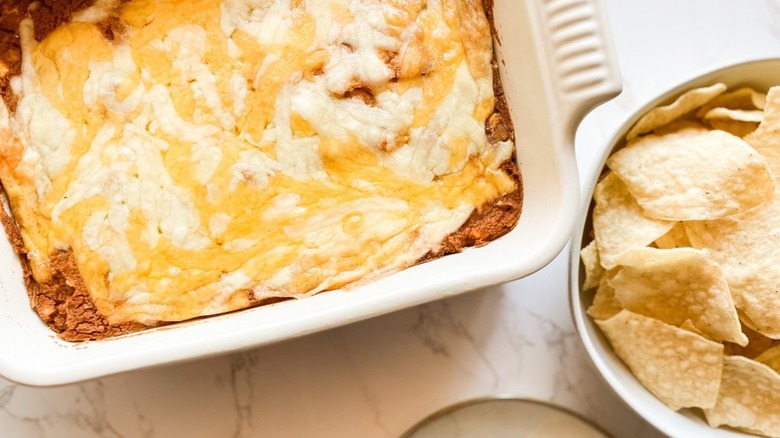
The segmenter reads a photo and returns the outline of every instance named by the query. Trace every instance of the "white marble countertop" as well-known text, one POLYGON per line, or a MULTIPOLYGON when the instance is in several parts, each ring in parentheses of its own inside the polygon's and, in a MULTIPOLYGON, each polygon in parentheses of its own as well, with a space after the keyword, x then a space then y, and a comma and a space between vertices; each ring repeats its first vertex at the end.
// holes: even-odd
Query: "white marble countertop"
MULTIPOLYGON (((298 437, 302 436, 395 437, 432 412, 451 404, 476 397, 507 394, 547 401, 579 412, 616 436, 651 437, 659 435, 611 393, 590 366, 571 322, 567 297, 567 256, 565 252, 540 272, 522 280, 411 309, 296 340, 218 358, 122 374, 80 384, 45 389, 20 386, 0 379, 0 436, 7 437, 298 437)), ((624 80, 625 93, 585 118, 578 135, 577 146, 581 169, 586 172, 628 112, 680 80, 728 63, 764 56, 780 56, 780 0, 606 0, 607 10, 624 80)))

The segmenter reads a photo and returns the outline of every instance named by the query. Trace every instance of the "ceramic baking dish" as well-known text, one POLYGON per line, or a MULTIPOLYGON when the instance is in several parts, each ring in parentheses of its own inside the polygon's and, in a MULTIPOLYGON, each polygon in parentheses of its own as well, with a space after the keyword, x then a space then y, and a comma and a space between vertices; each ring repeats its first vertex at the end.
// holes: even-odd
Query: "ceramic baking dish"
POLYGON ((577 216, 580 190, 573 145, 575 130, 583 116, 598 104, 620 93, 621 85, 601 0, 494 0, 497 50, 502 78, 516 130, 518 158, 524 182, 525 198, 523 214, 515 230, 493 243, 419 265, 350 291, 331 291, 316 296, 173 325, 116 338, 79 344, 60 341, 29 307, 19 264, 8 242, 0 238, 0 376, 29 385, 51 385, 67 383, 140 368, 220 354, 292 338, 529 275, 551 261, 565 245, 577 216))

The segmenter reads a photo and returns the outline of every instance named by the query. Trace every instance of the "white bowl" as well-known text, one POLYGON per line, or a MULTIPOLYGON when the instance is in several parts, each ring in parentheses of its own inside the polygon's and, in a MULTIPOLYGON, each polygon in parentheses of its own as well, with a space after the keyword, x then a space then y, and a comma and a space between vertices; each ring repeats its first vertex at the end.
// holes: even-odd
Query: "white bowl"
POLYGON ((581 215, 572 237, 570 259, 570 295, 572 315, 578 332, 591 361, 604 379, 618 395, 638 414, 664 434, 675 437, 707 436, 712 437, 732 437, 753 436, 731 430, 710 428, 704 419, 689 410, 675 412, 662 403, 639 383, 630 371, 613 352, 606 339, 586 312, 592 301, 594 291, 583 292, 581 288, 584 277, 584 272, 579 255, 581 248, 590 240, 589 234, 592 229, 590 218, 593 191, 607 158, 621 143, 628 131, 640 117, 650 109, 670 102, 686 90, 723 81, 731 89, 746 86, 766 90, 771 86, 780 84, 780 59, 760 59, 731 65, 705 73, 674 87, 646 104, 626 121, 605 149, 599 166, 583 188, 581 215))
POLYGON ((576 126, 591 108, 619 93, 621 86, 601 0, 553 0, 542 2, 531 0, 494 0, 497 47, 503 83, 516 129, 519 164, 522 172, 525 195, 524 212, 515 230, 491 244, 422 264, 348 292, 334 291, 311 297, 178 324, 112 339, 76 344, 60 341, 30 309, 18 261, 6 239, 0 239, 0 376, 30 385, 49 385, 66 383, 134 369, 219 354, 300 336, 494 284, 527 276, 550 262, 566 244, 576 219, 579 202, 579 182, 573 146, 576 126))

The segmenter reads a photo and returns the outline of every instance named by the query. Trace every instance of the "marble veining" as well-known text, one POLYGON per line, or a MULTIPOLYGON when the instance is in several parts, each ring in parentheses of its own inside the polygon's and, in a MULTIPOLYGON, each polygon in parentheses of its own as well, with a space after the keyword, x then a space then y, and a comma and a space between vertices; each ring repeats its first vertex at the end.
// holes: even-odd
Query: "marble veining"
MULTIPOLYGON (((572 324, 567 301, 566 251, 545 269, 525 279, 259 349, 187 363, 121 374, 83 383, 52 388, 29 388, 0 379, 0 437, 42 438, 191 437, 298 437, 302 436, 395 437, 431 413, 455 402, 497 394, 512 395, 547 401, 574 410, 618 436, 651 437, 660 436, 616 397, 590 366, 572 324)), ((624 94, 593 112, 582 123, 576 141, 582 179, 598 162, 604 147, 628 114, 676 82, 726 63, 763 56, 780 56, 780 2, 769 0, 656 0, 605 0, 624 82, 624 94)))

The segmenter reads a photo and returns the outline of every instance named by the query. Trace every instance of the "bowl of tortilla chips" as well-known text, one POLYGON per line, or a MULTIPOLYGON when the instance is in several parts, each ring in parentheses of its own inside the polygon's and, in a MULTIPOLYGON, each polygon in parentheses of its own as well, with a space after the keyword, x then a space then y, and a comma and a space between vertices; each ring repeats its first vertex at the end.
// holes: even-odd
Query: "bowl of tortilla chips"
POLYGON ((670 436, 741 436, 745 433, 780 437, 780 207, 780 59, 761 59, 727 66, 674 86, 630 117, 605 150, 600 169, 583 189, 590 196, 573 235, 570 264, 571 305, 574 321, 588 355, 603 378, 630 407, 661 432, 670 436))

